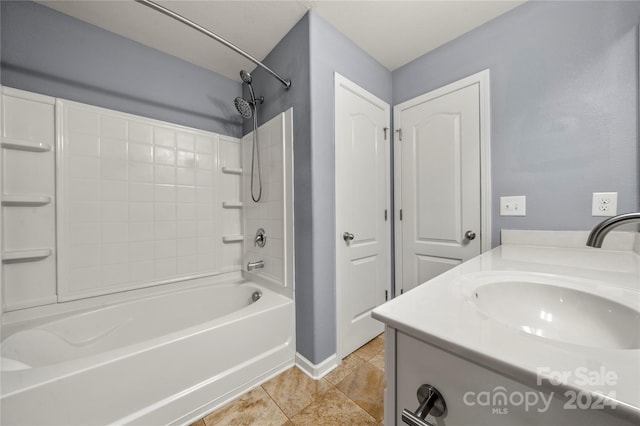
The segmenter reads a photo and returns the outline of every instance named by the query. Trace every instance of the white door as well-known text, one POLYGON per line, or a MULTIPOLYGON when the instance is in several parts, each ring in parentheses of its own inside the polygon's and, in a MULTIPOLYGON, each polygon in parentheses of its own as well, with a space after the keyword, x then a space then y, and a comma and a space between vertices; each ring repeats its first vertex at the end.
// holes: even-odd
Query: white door
POLYGON ((399 279, 396 288, 406 291, 481 253, 483 247, 482 240, 487 231, 483 225, 483 200, 483 180, 486 185, 486 176, 482 175, 481 162, 483 155, 483 136, 489 133, 483 126, 488 124, 481 111, 481 91, 485 90, 478 78, 468 78, 394 107, 394 124, 397 130, 396 189, 398 216, 397 238, 399 247, 397 265, 399 279))
POLYGON ((371 317, 371 310, 383 303, 390 288, 390 223, 388 219, 390 178, 389 149, 389 129, 390 109, 389 105, 336 73, 335 91, 336 219, 336 278, 338 355, 343 358, 382 332, 384 325, 371 317))

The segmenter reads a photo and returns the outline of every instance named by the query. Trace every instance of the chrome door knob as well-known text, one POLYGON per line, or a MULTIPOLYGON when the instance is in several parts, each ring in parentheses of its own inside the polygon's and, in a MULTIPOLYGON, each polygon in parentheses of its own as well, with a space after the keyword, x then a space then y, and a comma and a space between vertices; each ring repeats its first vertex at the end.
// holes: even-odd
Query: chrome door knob
POLYGON ((471 230, 467 230, 464 235, 465 239, 470 240, 474 240, 476 237, 476 233, 471 230))
POLYGON ((343 238, 345 242, 347 242, 353 240, 355 238, 353 233, 345 232, 343 234, 343 238))

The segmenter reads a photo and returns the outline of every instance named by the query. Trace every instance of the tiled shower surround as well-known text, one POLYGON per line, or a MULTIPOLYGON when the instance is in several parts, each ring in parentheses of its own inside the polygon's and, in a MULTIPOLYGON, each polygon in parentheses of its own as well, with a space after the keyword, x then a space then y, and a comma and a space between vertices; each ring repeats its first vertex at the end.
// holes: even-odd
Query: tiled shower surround
MULTIPOLYGON (((285 176, 290 175, 292 166, 291 127, 291 109, 258 127, 258 143, 260 159, 260 171, 262 183, 262 196, 258 202, 254 202, 251 195, 251 175, 253 132, 242 138, 243 173, 244 241, 245 263, 264 260, 264 268, 255 270, 250 274, 279 285, 291 290, 293 257, 284 255, 290 252, 293 244, 291 228, 287 221, 292 221, 290 199, 286 200, 285 193, 292 194, 291 187, 287 192, 285 176), (267 240, 263 248, 255 244, 256 231, 261 228, 265 230, 267 240)), ((254 195, 258 195, 257 174, 257 161, 255 161, 255 173, 254 195)))
POLYGON ((66 299, 106 293, 197 276, 240 269, 241 244, 221 244, 223 233, 241 235, 239 175, 222 182, 221 163, 240 168, 239 141, 206 132, 189 129, 71 102, 63 101, 61 123, 62 140, 59 172, 62 177, 58 204, 61 212, 59 265, 60 279, 58 285, 59 297, 66 299))

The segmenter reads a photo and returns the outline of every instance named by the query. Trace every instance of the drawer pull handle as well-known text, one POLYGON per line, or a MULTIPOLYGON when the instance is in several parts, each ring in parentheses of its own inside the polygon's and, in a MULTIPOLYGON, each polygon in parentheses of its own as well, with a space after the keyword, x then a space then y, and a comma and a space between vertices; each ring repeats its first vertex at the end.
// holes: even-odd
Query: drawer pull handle
POLYGON ((443 397, 435 387, 427 384, 422 384, 417 391, 417 397, 420 404, 415 413, 407 409, 403 409, 401 417, 403 422, 411 426, 434 426, 425 420, 427 415, 431 415, 435 417, 441 417, 446 411, 446 404, 443 397))

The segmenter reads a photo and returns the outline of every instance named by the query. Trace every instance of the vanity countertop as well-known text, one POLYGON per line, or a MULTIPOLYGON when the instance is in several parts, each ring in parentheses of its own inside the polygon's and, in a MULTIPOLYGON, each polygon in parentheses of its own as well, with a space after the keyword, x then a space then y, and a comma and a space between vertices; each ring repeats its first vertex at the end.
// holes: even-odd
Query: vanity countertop
MULTIPOLYGON (((640 422, 640 336, 635 336, 640 318, 636 314, 640 309, 640 256, 637 252, 579 247, 550 247, 538 245, 505 244, 468 261, 446 272, 375 309, 373 317, 402 332, 427 343, 527 384, 560 394, 570 392, 583 394, 617 410, 616 414, 640 422), (593 342, 583 336, 578 336, 584 344, 578 344, 541 337, 524 330, 523 324, 506 324, 481 312, 475 300, 480 285, 495 282, 509 283, 531 281, 542 285, 550 284, 601 297, 630 309, 637 322, 631 330, 631 344, 625 349, 615 349, 594 336, 593 342)), ((579 310, 571 317, 586 322, 592 319, 589 310, 579 310)))

